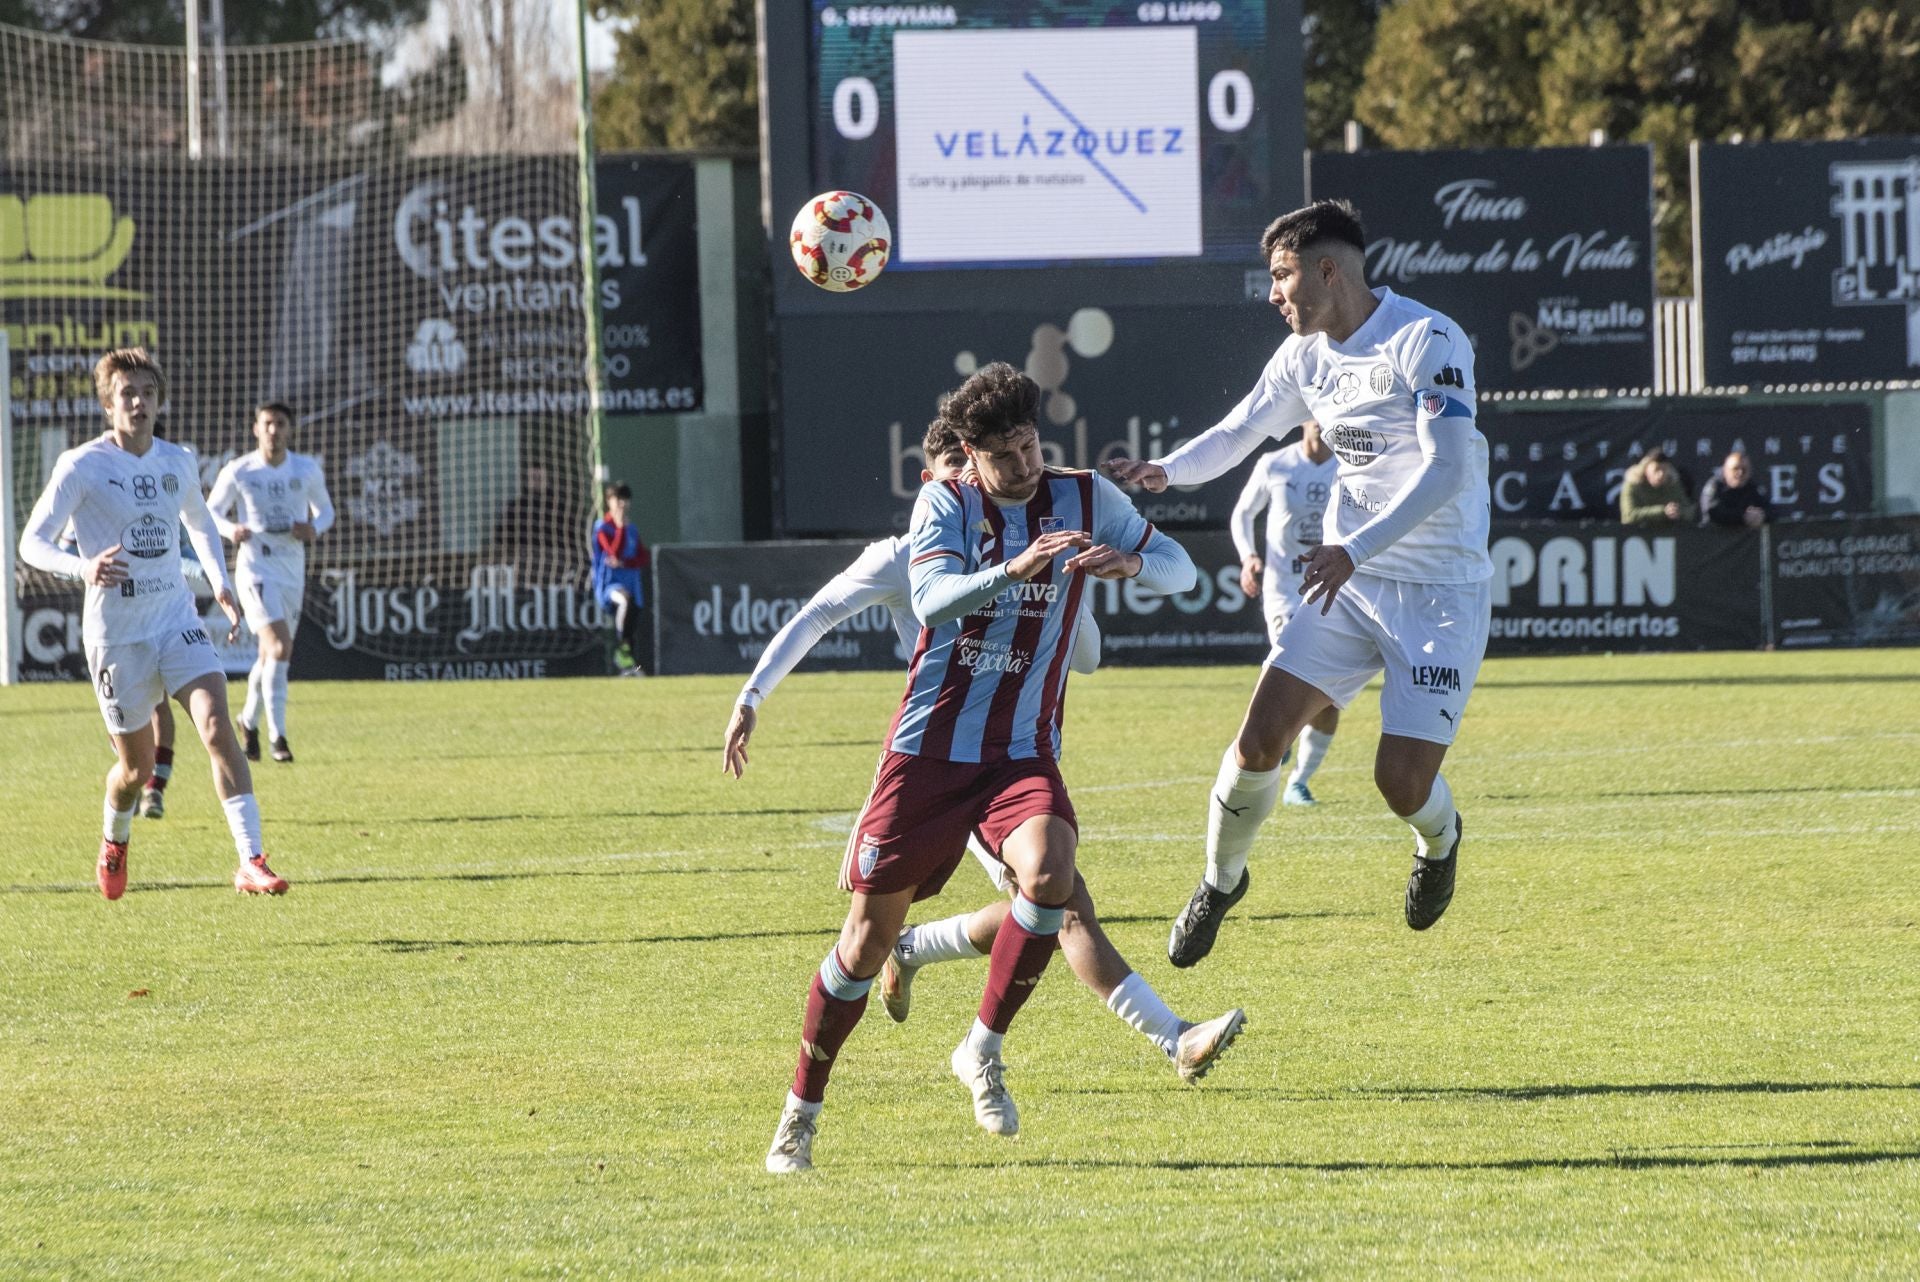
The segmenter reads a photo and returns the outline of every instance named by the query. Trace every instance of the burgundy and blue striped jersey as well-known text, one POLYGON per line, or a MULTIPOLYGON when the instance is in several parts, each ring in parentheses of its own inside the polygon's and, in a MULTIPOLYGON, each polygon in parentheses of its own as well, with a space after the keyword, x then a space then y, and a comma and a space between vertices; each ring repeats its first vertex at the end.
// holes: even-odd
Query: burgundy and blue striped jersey
POLYGON ((1192 562, 1180 545, 1156 531, 1116 486, 1094 473, 1048 469, 1035 495, 1023 505, 998 506, 974 485, 946 480, 925 485, 915 508, 909 537, 915 614, 923 621, 903 698, 887 738, 890 750, 960 762, 994 762, 1008 759, 1057 758, 1069 663, 1089 576, 1060 569, 1072 548, 1027 582, 1014 582, 1003 567, 1044 532, 1076 529, 1102 544, 1143 557, 1139 585, 1159 593, 1186 591, 1196 578, 1192 562))

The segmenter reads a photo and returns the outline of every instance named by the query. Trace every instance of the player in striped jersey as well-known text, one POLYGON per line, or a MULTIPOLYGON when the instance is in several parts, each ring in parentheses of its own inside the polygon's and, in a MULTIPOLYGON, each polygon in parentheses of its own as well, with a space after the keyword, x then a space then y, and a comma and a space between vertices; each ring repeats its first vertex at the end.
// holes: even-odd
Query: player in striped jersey
MULTIPOLYGON (((888 609, 906 653, 912 654, 922 627, 911 611, 910 539, 899 536, 871 543, 855 562, 816 593, 771 639, 741 693, 726 733, 722 771, 741 778, 761 704, 815 645, 841 623, 876 605, 888 609)), ((1199 1024, 1181 1019, 1125 960, 1101 929, 1085 883, 1079 880, 1061 924, 1061 949, 1076 976, 1115 1013, 1166 1055, 1183 1081, 1200 1080, 1236 1037, 1245 1019, 1238 1009, 1199 1024)), ((974 911, 904 929, 888 957, 879 982, 883 1006, 897 1023, 908 1018, 912 982, 920 966, 987 956, 1012 906, 1002 897, 974 911)), ((968 466, 959 436, 945 419, 936 419, 925 432, 923 482, 960 478, 968 466)), ((1073 673, 1088 674, 1099 667, 1099 630, 1091 612, 1091 597, 1084 597, 1068 665, 1073 673)), ((1007 869, 970 835, 966 846, 1002 892, 1018 890, 1007 869)))
POLYGON ((1366 239, 1357 211, 1345 201, 1321 201, 1276 219, 1261 237, 1273 282, 1270 299, 1292 328, 1251 391, 1223 420, 1160 460, 1112 460, 1111 474, 1154 491, 1210 480, 1308 417, 1320 423, 1341 467, 1322 542, 1306 554, 1301 583, 1303 604, 1281 628, 1235 741, 1224 756, 1209 807, 1206 872, 1170 934, 1169 955, 1175 966, 1192 966, 1208 953, 1226 913, 1247 892, 1247 854, 1278 793, 1280 757, 1298 732, 1326 707, 1343 707, 1384 670, 1375 782, 1387 804, 1411 827, 1417 844, 1404 898, 1405 920, 1418 931, 1438 921, 1453 897, 1462 824, 1441 766, 1457 731, 1484 655, 1490 620, 1488 449, 1475 424, 1473 349, 1451 318, 1365 281, 1366 239))
POLYGON ((929 483, 916 503, 909 538, 913 611, 924 625, 872 791, 854 827, 843 875, 854 891, 846 924, 810 986, 795 1077, 766 1164, 776 1174, 809 1169, 818 1114, 833 1061, 866 1007, 869 990, 897 940, 911 902, 937 894, 964 855, 967 835, 977 830, 989 852, 1012 870, 1020 890, 993 942, 986 988, 973 1028, 952 1054, 952 1068, 972 1092, 976 1120, 992 1134, 1017 1133, 1017 1111, 1005 1088, 1001 1038, 1046 968, 1076 887, 1077 821, 1056 765, 1068 664, 1088 577, 1132 578, 1148 591, 1173 594, 1190 588, 1197 574, 1186 552, 1147 523, 1115 487, 1096 475, 1045 469, 1036 428, 1039 387, 1010 366, 996 362, 975 374, 942 405, 979 475, 978 487, 951 480, 929 483))

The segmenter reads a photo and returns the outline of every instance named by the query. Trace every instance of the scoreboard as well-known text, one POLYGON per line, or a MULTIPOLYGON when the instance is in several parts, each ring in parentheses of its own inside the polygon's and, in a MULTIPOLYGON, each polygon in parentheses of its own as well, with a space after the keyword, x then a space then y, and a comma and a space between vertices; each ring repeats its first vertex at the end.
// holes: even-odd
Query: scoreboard
POLYGON ((853 189, 877 201, 890 218, 896 238, 886 278, 855 297, 826 297, 789 270, 775 273, 779 312, 963 310, 991 306, 1015 289, 1024 301, 1230 303, 1244 298, 1248 270, 1259 270, 1258 235, 1271 218, 1300 204, 1304 185, 1298 0, 959 0, 955 3, 850 4, 825 0, 762 0, 767 222, 778 234, 805 198, 827 188, 853 189))

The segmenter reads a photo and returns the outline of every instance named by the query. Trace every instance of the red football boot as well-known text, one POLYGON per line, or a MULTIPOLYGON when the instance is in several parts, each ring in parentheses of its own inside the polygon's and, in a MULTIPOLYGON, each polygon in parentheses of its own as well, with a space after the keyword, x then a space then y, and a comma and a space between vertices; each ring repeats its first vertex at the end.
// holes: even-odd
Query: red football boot
POLYGON ((234 876, 234 886, 237 892, 244 894, 265 894, 278 895, 286 893, 290 884, 284 879, 274 874, 267 864, 265 854, 258 854, 241 863, 234 876))
POLYGON ((127 878, 128 842, 114 842, 103 836, 97 864, 97 880, 103 896, 110 901, 119 899, 125 891, 127 878))

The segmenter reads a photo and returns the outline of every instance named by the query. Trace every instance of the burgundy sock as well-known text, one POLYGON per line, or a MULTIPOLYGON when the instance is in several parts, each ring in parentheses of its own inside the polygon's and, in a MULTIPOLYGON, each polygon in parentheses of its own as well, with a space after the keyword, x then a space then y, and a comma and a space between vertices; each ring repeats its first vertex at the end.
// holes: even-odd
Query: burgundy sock
POLYGON ((155 772, 146 784, 156 791, 164 791, 169 781, 174 755, 174 748, 161 746, 155 748, 155 772))
POLYGON ((868 1001, 866 993, 851 1001, 837 999, 827 992, 820 976, 816 973, 811 983, 803 1023, 801 1048, 792 1089, 797 1098, 810 1102, 822 1102, 830 1071, 838 1052, 862 1016, 868 1001))
POLYGON ((995 1032, 1005 1033, 1014 1017, 1032 993, 1058 946, 1058 933, 1034 934, 1021 925, 1014 914, 1009 914, 1000 927, 991 951, 988 980, 978 1013, 979 1021, 995 1032))

